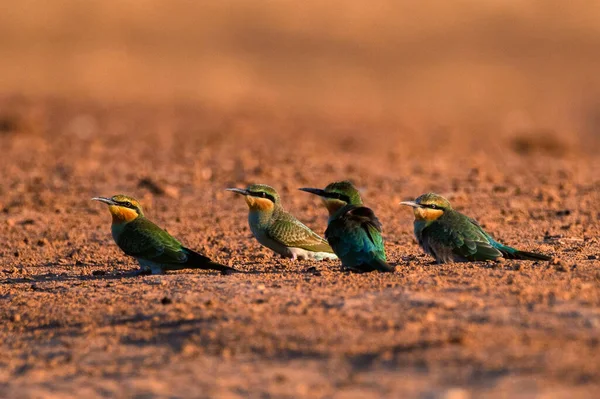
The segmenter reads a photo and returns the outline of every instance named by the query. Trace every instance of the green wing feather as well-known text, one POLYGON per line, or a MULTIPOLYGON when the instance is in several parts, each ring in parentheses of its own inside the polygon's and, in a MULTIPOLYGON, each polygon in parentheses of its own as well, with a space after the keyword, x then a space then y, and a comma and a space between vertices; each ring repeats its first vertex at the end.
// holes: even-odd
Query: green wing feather
POLYGON ((270 238, 288 247, 301 248, 313 252, 323 252, 334 253, 327 241, 289 214, 283 212, 277 216, 275 221, 268 226, 267 233, 270 238))
POLYGON ((118 246, 128 255, 158 263, 168 264, 169 263, 185 263, 188 258, 181 243, 165 231, 146 218, 140 217, 126 225, 121 233, 117 242, 118 246))
POLYGON ((493 260, 503 255, 502 253, 491 244, 489 235, 485 233, 478 223, 464 215, 454 211, 447 211, 442 218, 423 229, 423 239, 428 241, 430 246, 437 252, 444 248, 451 248, 453 253, 466 259, 474 261, 493 260))

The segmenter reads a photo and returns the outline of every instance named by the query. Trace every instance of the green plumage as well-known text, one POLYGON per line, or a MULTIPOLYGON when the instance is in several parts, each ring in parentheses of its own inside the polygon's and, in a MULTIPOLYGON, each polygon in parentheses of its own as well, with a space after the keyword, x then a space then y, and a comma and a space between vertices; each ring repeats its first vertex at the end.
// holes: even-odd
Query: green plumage
POLYGON ((324 239, 298 220, 284 209, 279 196, 275 189, 263 184, 251 184, 246 189, 232 188, 228 190, 245 196, 246 201, 250 209, 248 219, 251 231, 259 243, 284 257, 295 259, 333 259, 337 258, 330 246, 324 239))
POLYGON ((214 262, 209 258, 183 246, 179 241, 145 217, 141 205, 134 198, 123 195, 116 195, 110 198, 96 197, 92 199, 109 205, 109 210, 113 216, 112 235, 119 248, 126 254, 135 258, 140 263, 140 272, 150 272, 154 274, 159 274, 169 270, 176 270, 188 268, 194 268, 218 270, 225 274, 235 272, 235 269, 214 262))
POLYGON ((113 236, 117 244, 125 254, 136 258, 140 263, 142 269, 149 269, 154 273, 156 268, 160 272, 190 268, 211 269, 220 271, 224 273, 235 271, 231 268, 214 262, 209 258, 185 247, 167 232, 143 216, 123 225, 113 225, 113 236))
POLYGON ((417 208, 442 213, 436 220, 430 220, 416 219, 414 223, 414 231, 419 243, 425 252, 435 257, 437 263, 494 260, 502 257, 510 259, 531 260, 551 260, 548 256, 536 253, 523 251, 501 244, 495 240, 473 219, 453 209, 447 199, 432 193, 421 195, 415 202, 404 202, 404 204, 417 208))
POLYGON ((117 232, 114 237, 117 244, 127 255, 155 262, 168 264, 170 263, 177 264, 184 263, 187 259, 186 253, 184 252, 182 244, 168 233, 143 216, 138 218, 122 226, 114 225, 117 232))
POLYGON ((313 252, 323 252, 334 253, 328 242, 305 225, 299 221, 293 216, 279 207, 274 213, 269 222, 265 227, 266 233, 270 238, 288 247, 298 247, 313 252))

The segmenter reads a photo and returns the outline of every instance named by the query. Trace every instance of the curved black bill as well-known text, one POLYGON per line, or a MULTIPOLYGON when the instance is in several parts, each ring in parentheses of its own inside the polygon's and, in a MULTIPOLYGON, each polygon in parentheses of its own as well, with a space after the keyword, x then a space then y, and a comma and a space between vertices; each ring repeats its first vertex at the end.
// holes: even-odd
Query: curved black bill
POLYGON ((323 197, 328 197, 328 193, 324 190, 315 188, 299 188, 300 191, 304 191, 313 194, 323 197))
POLYGON ((399 203, 402 205, 410 206, 414 208, 418 208, 422 206, 421 205, 414 201, 403 201, 399 203))
POLYGON ((226 191, 229 191, 234 192, 238 194, 245 195, 250 195, 250 194, 247 189, 231 188, 227 188, 226 191))
POLYGON ((114 205, 117 203, 111 199, 112 198, 102 197, 95 197, 91 200, 102 202, 110 205, 114 205))

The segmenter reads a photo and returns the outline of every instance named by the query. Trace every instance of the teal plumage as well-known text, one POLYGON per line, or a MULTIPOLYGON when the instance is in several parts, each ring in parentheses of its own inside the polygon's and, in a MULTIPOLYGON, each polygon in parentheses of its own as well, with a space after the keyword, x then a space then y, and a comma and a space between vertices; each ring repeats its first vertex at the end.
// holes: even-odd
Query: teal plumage
POLYGON ((333 216, 324 235, 344 266, 355 271, 367 272, 376 270, 385 271, 393 271, 393 268, 386 263, 386 256, 383 239, 381 235, 382 229, 381 224, 371 209, 363 206, 348 205, 340 209, 337 215, 333 216))
POLYGON ((358 190, 348 181, 331 183, 324 190, 311 188, 302 188, 301 190, 318 195, 323 199, 330 214, 328 225, 325 236, 333 250, 340 259, 344 267, 356 272, 368 272, 377 270, 383 272, 391 272, 395 269, 387 263, 382 232, 381 223, 370 208, 364 206, 358 190))

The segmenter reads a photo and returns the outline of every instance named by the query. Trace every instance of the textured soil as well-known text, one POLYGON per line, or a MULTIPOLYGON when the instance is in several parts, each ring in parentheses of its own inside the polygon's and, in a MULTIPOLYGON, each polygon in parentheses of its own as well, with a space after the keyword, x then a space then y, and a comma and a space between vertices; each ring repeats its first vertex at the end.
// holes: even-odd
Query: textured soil
POLYGON ((197 105, 126 105, 43 99, 3 98, 0 126, 0 234, 2 238, 0 280, 0 397, 8 397, 350 397, 423 397, 427 398, 510 397, 595 397, 600 387, 600 174, 600 157, 582 146, 570 145, 569 135, 524 135, 510 140, 487 134, 444 129, 422 130, 347 117, 336 118, 254 107, 219 109, 197 105), (383 223, 389 260, 398 267, 394 274, 351 274, 341 271, 338 262, 291 261, 274 255, 251 238, 244 200, 223 189, 254 183, 270 184, 279 190, 286 208, 321 234, 326 226, 326 213, 317 199, 295 189, 306 186, 320 187, 340 179, 352 179, 383 223), (397 203, 428 191, 445 194, 459 210, 475 218, 497 238, 508 244, 553 255, 554 262, 501 262, 437 265, 419 250, 412 235, 412 213, 397 203), (148 216, 190 247, 245 272, 228 276, 202 271, 181 271, 159 276, 131 277, 138 264, 121 253, 110 236, 110 217, 104 206, 89 199, 121 193, 135 195, 142 203, 148 216))

